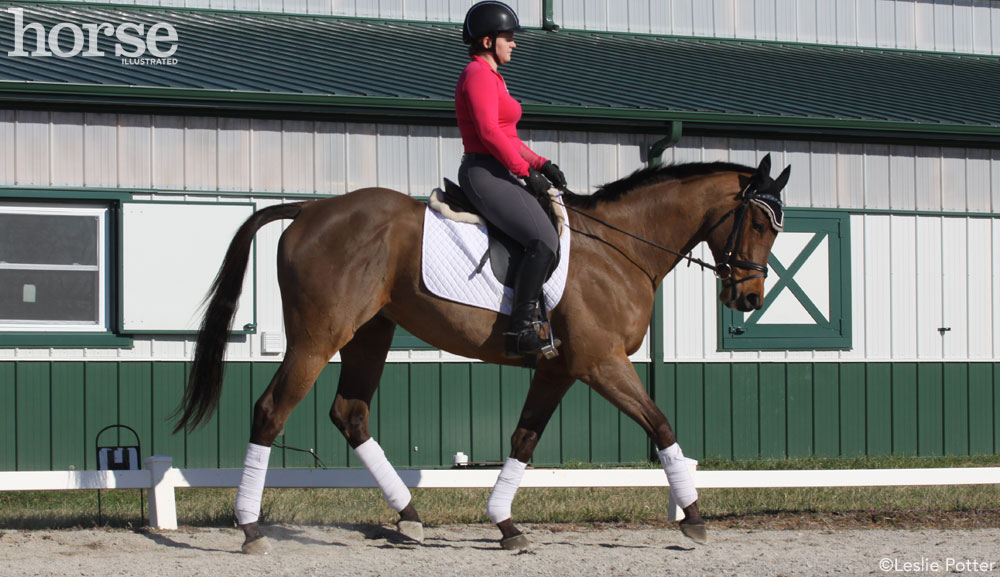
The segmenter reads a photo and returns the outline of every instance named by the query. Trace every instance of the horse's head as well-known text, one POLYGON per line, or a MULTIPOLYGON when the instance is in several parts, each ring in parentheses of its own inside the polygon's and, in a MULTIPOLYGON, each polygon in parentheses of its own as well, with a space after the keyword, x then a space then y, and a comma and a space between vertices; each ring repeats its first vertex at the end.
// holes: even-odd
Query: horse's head
POLYGON ((709 233, 708 242, 716 261, 716 271, 724 286, 718 298, 727 306, 745 312, 761 308, 764 301, 764 285, 771 248, 778 232, 782 231, 783 223, 782 201, 779 194, 787 183, 790 173, 790 165, 775 179, 770 178, 771 160, 767 154, 752 176, 740 175, 740 191, 734 199, 737 204, 718 219, 709 233))

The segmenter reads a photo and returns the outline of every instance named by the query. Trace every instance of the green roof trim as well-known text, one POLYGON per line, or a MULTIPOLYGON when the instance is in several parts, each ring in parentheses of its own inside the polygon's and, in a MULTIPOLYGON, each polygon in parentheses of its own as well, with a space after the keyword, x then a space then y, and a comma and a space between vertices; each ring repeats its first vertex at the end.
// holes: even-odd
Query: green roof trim
MULTIPOLYGON (((217 110, 220 114, 252 110, 291 111, 398 118, 432 118, 441 123, 453 122, 452 88, 467 59, 457 24, 319 16, 53 2, 0 2, 0 104, 99 105, 217 110), (58 23, 170 23, 178 32, 175 66, 124 65, 114 54, 114 37, 97 36, 104 57, 12 57, 14 21, 8 7, 24 8, 25 24, 39 22, 49 31, 58 23)), ((985 138, 1000 136, 1000 108, 995 104, 1000 88, 1000 57, 748 40, 713 39, 603 32, 529 29, 519 34, 515 60, 502 70, 513 94, 522 102, 526 121, 557 124, 594 123, 666 127, 678 121, 702 127, 767 127, 774 130, 809 129, 985 138)), ((72 34, 64 31, 59 40, 63 50, 71 49, 72 34)), ((31 31, 24 39, 28 52, 35 47, 31 31)))

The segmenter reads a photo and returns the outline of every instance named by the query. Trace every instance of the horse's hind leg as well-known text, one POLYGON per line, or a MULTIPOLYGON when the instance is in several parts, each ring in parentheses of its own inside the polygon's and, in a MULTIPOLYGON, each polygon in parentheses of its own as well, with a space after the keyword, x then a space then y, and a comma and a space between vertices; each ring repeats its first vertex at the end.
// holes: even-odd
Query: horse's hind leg
POLYGON ((368 427, 371 401, 380 381, 395 329, 395 323, 381 315, 376 315, 358 330, 353 338, 341 351, 341 370, 337 394, 330 411, 330 419, 342 433, 361 461, 372 475, 381 490, 386 501, 401 517, 396 527, 403 536, 418 542, 423 542, 423 529, 421 521, 413 505, 410 492, 385 456, 382 449, 371 435, 368 427))
POLYGON ((530 459, 544 429, 561 400, 575 380, 564 374, 547 373, 539 369, 534 375, 516 428, 511 439, 511 452, 500 473, 487 503, 487 514, 491 521, 497 525, 503 536, 500 546, 509 550, 526 549, 529 545, 528 540, 513 523, 511 513, 511 506, 516 492, 521 482, 527 463, 530 459))
POLYGON ((244 552, 254 554, 268 554, 272 548, 258 527, 258 519, 271 446, 295 407, 307 394, 336 349, 316 346, 294 346, 290 343, 285 357, 269 385, 255 405, 250 441, 245 459, 243 474, 236 501, 236 513, 239 524, 245 533, 244 552))
POLYGON ((686 514, 680 525, 683 534, 698 543, 704 543, 707 539, 705 524, 698 509, 697 495, 692 478, 673 431, 665 417, 646 392, 632 364, 625 354, 621 354, 599 365, 583 380, 596 391, 639 424, 655 443, 668 480, 670 490, 675 500, 686 514))

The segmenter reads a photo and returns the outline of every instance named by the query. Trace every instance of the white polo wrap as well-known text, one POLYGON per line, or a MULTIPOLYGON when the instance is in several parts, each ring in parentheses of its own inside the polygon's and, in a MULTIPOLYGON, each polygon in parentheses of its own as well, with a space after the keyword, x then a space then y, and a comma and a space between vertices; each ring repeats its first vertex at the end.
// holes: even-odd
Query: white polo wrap
POLYGON ((669 487, 678 505, 683 509, 698 500, 698 496, 692 478, 679 444, 675 443, 657 453, 667 476, 669 487))
POLYGON ((262 497, 271 448, 249 443, 245 458, 242 478, 238 490, 236 501, 236 515, 240 525, 244 525, 258 521, 262 497))
POLYGON ((401 511, 411 502, 411 495, 407 487, 391 464, 386 458, 384 452, 374 438, 371 438, 355 448, 355 453, 370 473, 383 494, 385 501, 397 512, 401 511))
POLYGON ((495 524, 511 518, 511 508, 512 502, 522 480, 527 464, 519 461, 514 458, 508 458, 502 468, 488 500, 487 507, 487 514, 490 520, 495 524))

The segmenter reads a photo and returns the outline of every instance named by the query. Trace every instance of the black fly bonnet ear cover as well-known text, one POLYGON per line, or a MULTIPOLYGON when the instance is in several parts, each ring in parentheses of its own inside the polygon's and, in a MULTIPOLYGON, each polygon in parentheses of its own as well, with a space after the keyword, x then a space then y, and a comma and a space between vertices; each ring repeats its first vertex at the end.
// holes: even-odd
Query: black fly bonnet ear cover
POLYGON ((785 169, 776 180, 769 176, 771 165, 770 154, 764 157, 753 177, 740 176, 740 180, 744 195, 748 198, 750 202, 760 207, 769 218, 772 228, 777 232, 782 232, 784 221, 783 202, 780 198, 780 193, 787 183, 790 175, 790 166, 785 169))

